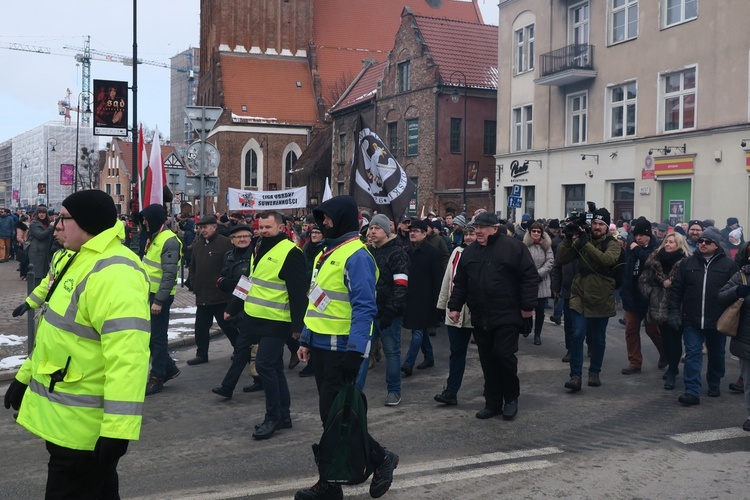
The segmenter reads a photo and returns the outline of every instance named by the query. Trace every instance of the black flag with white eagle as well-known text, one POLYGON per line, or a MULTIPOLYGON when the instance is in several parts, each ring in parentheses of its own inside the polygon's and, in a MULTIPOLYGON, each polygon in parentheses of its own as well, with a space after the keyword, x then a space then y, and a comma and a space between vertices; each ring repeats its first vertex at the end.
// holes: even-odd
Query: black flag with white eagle
POLYGON ((352 172, 350 192, 360 206, 368 207, 381 213, 396 221, 405 213, 416 186, 409 178, 375 131, 371 129, 360 116, 356 135, 357 139, 352 166, 352 172))

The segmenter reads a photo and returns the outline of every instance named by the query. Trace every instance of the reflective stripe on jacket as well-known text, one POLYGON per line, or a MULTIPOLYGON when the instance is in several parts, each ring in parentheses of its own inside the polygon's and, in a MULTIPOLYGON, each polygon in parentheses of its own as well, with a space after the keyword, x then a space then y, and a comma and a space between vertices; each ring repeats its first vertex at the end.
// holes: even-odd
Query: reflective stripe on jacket
MULTIPOLYGON (((311 300, 308 305, 305 317, 305 326, 316 333, 327 335, 348 335, 351 326, 352 316, 352 309, 348 290, 345 284, 345 266, 348 259, 357 251, 367 247, 358 239, 344 244, 335 250, 324 260, 315 277, 313 287, 319 286, 330 300, 330 302, 322 313, 317 309, 311 300)), ((379 274, 376 267, 376 281, 379 274)), ((317 265, 317 258, 314 264, 317 265)))
POLYGON ((279 273, 290 251, 302 251, 290 240, 286 239, 280 241, 261 257, 256 266, 252 255, 250 263, 252 285, 245 301, 244 310, 247 315, 252 317, 277 321, 291 322, 289 297, 285 281, 279 279, 279 273))
POLYGON ((142 407, 149 365, 150 314, 148 277, 136 255, 120 243, 122 227, 118 220, 116 225, 86 242, 62 276, 40 321, 33 353, 23 364, 15 378, 28 385, 18 417, 18 423, 41 438, 63 447, 80 450, 93 450, 99 436, 131 440, 139 439, 142 407), (64 378, 51 388, 51 375, 64 369, 68 364, 64 378))
MULTIPOLYGON (((176 269, 180 267, 180 259, 182 243, 176 235, 171 231, 166 229, 157 234, 149 245, 143 258, 143 263, 150 282, 150 292, 156 294, 159 290, 164 273, 164 268, 162 260, 162 254, 165 246, 168 240, 174 239, 178 246, 176 269)), ((174 274, 173 284, 169 295, 174 296, 176 292, 176 279, 177 275, 175 271, 174 274)))

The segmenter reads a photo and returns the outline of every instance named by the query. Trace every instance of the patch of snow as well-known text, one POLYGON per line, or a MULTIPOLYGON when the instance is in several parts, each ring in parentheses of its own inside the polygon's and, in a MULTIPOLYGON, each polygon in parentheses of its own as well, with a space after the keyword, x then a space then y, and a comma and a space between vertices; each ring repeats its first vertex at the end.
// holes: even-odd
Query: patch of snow
POLYGON ((22 337, 14 335, 0 335, 0 346, 14 346, 23 344, 27 341, 27 337, 22 337))
POLYGON ((177 318, 173 319, 170 319, 169 324, 170 326, 175 325, 194 325, 195 323, 195 318, 177 318))
POLYGON ((12 356, 0 359, 0 370, 7 370, 19 367, 21 366, 27 357, 26 355, 20 355, 18 356, 12 356))
POLYGON ((168 339, 171 340, 179 339, 194 334, 194 330, 191 326, 191 328, 182 327, 174 328, 170 326, 168 333, 168 339))
POLYGON ((170 314, 176 314, 174 313, 183 314, 195 314, 197 311, 197 307, 193 306, 192 307, 180 308, 176 308, 170 309, 170 314))

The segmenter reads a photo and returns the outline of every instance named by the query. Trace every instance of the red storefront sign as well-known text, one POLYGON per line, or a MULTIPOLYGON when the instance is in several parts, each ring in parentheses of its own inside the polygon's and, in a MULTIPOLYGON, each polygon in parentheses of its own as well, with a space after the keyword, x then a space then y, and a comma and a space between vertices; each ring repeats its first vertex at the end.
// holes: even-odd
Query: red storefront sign
POLYGON ((665 157, 655 159, 654 169, 656 177, 659 177, 673 175, 679 175, 694 174, 694 156, 675 156, 673 157, 665 157))

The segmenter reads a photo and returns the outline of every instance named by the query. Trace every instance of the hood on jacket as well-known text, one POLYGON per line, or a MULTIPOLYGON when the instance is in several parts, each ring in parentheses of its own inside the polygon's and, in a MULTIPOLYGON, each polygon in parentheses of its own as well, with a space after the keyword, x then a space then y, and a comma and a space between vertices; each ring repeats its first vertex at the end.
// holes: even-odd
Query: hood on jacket
MULTIPOLYGON (((541 245, 545 252, 551 248, 552 241, 550 237, 547 233, 543 231, 542 234, 541 245)), ((527 247, 531 247, 534 243, 533 242, 533 238, 531 237, 531 233, 527 231, 523 238, 523 242, 527 247)))
POLYGON ((313 210, 313 215, 318 226, 323 229, 324 235, 327 238, 336 239, 348 233, 359 231, 358 211, 357 204, 354 198, 348 195, 341 195, 329 199, 313 210), (326 228, 323 223, 325 214, 329 216, 333 224, 333 228, 326 228))
POLYGON ((149 229, 148 234, 152 235, 158 232, 167 219, 167 215, 163 206, 159 204, 152 204, 143 209, 139 214, 139 223, 143 226, 144 221, 148 221, 149 229))

